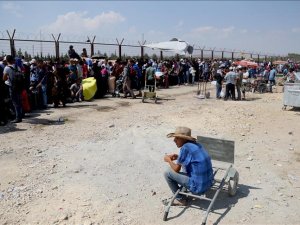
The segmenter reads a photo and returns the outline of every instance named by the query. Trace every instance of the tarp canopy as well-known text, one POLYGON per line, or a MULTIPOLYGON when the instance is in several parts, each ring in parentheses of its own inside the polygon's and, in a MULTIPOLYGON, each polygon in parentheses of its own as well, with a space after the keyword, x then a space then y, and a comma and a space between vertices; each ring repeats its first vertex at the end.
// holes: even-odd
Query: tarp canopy
POLYGON ((275 61, 271 64, 278 65, 284 65, 288 63, 288 61, 276 60, 278 61, 275 61))
POLYGON ((237 61, 232 64, 239 65, 245 67, 249 67, 254 68, 258 67, 258 64, 254 62, 246 60, 240 60, 242 61, 237 61))
POLYGON ((169 41, 161 42, 157 43, 145 44, 144 47, 146 47, 154 49, 158 49, 164 51, 171 51, 177 54, 185 55, 186 54, 192 54, 193 52, 193 47, 186 42, 181 40, 176 39, 178 38, 174 38, 169 41))
POLYGON ((99 55, 100 54, 96 54, 92 56, 91 59, 104 59, 107 57, 103 56, 99 55))

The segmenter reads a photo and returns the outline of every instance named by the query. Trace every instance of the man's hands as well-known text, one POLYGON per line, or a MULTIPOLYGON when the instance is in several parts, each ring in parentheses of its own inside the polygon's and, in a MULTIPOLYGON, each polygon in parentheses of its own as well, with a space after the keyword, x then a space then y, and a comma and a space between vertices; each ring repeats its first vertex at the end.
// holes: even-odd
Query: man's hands
POLYGON ((179 164, 174 163, 173 160, 177 160, 178 156, 177 154, 171 154, 167 155, 167 153, 164 157, 164 161, 168 163, 169 163, 170 167, 176 172, 178 173, 180 171, 181 167, 181 165, 179 164))
POLYGON ((177 160, 178 156, 177 154, 168 154, 170 155, 165 155, 164 158, 165 163, 166 162, 170 162, 174 160, 177 160))

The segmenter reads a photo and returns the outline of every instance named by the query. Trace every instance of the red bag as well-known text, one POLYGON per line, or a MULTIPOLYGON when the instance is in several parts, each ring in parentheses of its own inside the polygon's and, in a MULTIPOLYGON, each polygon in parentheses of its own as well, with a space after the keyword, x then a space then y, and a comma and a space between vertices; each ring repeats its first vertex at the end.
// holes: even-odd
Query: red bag
POLYGON ((22 108, 25 113, 27 113, 31 111, 31 110, 28 97, 27 92, 26 90, 23 90, 21 94, 22 108))

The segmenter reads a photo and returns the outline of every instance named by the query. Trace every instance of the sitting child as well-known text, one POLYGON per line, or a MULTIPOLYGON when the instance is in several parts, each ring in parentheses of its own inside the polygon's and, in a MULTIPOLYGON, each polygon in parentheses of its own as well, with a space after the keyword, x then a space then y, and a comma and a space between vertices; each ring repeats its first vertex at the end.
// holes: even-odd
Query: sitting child
POLYGON ((81 83, 81 79, 77 79, 75 83, 71 85, 70 89, 71 91, 71 97, 73 101, 73 102, 77 101, 81 102, 83 99, 83 87, 81 83))

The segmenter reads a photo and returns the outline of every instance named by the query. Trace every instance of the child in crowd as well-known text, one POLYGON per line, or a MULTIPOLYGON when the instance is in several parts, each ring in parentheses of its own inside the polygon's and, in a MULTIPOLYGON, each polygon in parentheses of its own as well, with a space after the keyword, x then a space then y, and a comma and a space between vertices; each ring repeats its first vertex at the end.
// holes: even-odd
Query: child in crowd
POLYGON ((75 83, 71 85, 70 89, 71 91, 71 97, 73 102, 78 101, 76 102, 81 102, 83 99, 83 87, 81 83, 81 79, 79 79, 81 78, 77 79, 75 83))

